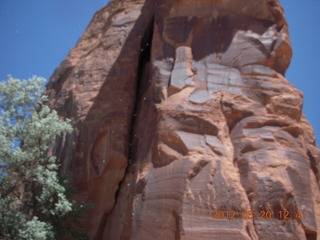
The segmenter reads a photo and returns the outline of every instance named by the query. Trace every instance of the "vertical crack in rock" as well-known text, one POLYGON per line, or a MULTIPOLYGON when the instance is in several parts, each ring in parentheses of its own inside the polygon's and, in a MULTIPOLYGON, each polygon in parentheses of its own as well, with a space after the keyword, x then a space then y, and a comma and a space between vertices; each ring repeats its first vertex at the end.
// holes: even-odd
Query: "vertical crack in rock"
MULTIPOLYGON (((137 68, 136 91, 135 100, 131 121, 130 133, 128 141, 129 141, 128 161, 129 165, 126 169, 127 174, 128 167, 133 164, 136 159, 136 146, 137 136, 135 127, 138 123, 138 114, 141 102, 143 98, 143 94, 148 87, 148 83, 149 77, 148 79, 150 68, 149 70, 149 65, 151 57, 151 46, 153 33, 154 17, 152 17, 150 22, 142 38, 140 49, 139 63, 137 68)), ((119 184, 119 187, 115 195, 115 201, 117 202, 119 192, 121 189, 122 180, 119 184)), ((117 206, 115 202, 114 207, 117 206)))
POLYGON ((144 99, 144 94, 148 88, 150 84, 150 71, 151 71, 150 67, 151 53, 153 34, 154 20, 154 16, 153 16, 144 34, 141 42, 140 51, 139 62, 137 71, 136 88, 136 94, 134 107, 132 116, 130 133, 129 144, 129 165, 135 161, 136 157, 137 136, 136 131, 136 127, 138 123, 138 113, 141 106, 141 103, 144 99))
MULTIPOLYGON (((117 190, 115 194, 115 203, 110 211, 111 214, 117 205, 120 191, 125 187, 123 183, 128 172, 128 168, 133 164, 136 159, 137 145, 137 141, 138 139, 136 127, 139 122, 139 111, 141 107, 141 104, 144 99, 144 94, 149 86, 150 63, 151 57, 151 52, 153 33, 154 17, 152 16, 148 25, 142 37, 140 44, 140 49, 139 60, 136 72, 137 76, 135 82, 135 93, 134 104, 131 118, 131 122, 129 127, 128 150, 128 165, 125 171, 123 179, 119 182, 117 190)), ((98 233, 94 239, 96 240, 102 239, 108 218, 108 214, 105 214, 103 218, 99 227, 98 233)), ((131 231, 128 228, 127 231, 131 231)))

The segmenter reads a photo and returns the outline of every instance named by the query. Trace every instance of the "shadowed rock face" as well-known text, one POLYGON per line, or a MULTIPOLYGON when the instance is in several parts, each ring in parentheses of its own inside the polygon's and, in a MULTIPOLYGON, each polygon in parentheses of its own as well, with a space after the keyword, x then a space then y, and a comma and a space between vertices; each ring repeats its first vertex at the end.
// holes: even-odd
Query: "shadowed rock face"
POLYGON ((288 239, 311 240, 320 239, 317 233, 320 227, 320 151, 316 147, 312 128, 301 113, 303 101, 302 94, 283 77, 292 55, 287 26, 282 9, 277 0, 126 0, 114 0, 95 14, 91 23, 77 44, 51 77, 48 87, 52 106, 56 108, 62 116, 71 118, 77 129, 73 134, 57 140, 55 151, 63 162, 62 171, 72 172, 79 192, 76 198, 80 201, 91 201, 96 205, 90 212, 86 223, 87 231, 92 239, 129 240, 227 239, 248 240, 288 239), (229 215, 216 217, 214 211, 229 211, 229 215), (269 219, 263 214, 270 210, 274 215, 269 219), (251 211, 256 215, 253 220, 245 211, 251 211), (284 217, 294 218, 287 221, 284 217))

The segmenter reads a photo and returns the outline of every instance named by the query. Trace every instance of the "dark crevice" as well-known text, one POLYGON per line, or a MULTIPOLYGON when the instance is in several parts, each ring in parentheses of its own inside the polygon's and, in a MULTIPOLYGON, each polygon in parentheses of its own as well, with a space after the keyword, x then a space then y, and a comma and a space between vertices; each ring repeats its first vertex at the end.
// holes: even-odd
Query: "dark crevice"
MULTIPOLYGON (((146 28, 145 32, 141 40, 140 45, 140 49, 137 50, 141 52, 140 53, 136 73, 137 76, 135 82, 135 96, 134 103, 129 131, 128 162, 130 166, 136 158, 136 146, 135 142, 137 141, 136 131, 135 129, 138 123, 138 118, 137 118, 140 107, 141 101, 145 92, 148 88, 149 81, 148 74, 151 69, 149 67, 151 59, 151 45, 153 37, 153 33, 154 17, 151 17, 150 23, 146 28)), ((113 212, 117 204, 117 201, 119 197, 120 191, 123 187, 125 177, 127 176, 130 169, 126 166, 125 173, 123 179, 119 182, 117 191, 114 196, 115 200, 113 207, 109 212, 105 214, 101 220, 97 233, 94 239, 97 240, 102 239, 104 229, 106 225, 107 221, 108 215, 113 212)))
MULTIPOLYGON (((141 99, 144 91, 147 89, 148 79, 144 77, 146 73, 149 69, 147 69, 148 64, 151 59, 151 46, 153 34, 154 17, 152 17, 150 22, 141 41, 140 47, 140 51, 139 62, 137 70, 136 89, 135 101, 132 114, 131 123, 131 129, 130 127, 129 132, 130 130, 129 141, 128 162, 130 166, 134 161, 136 157, 136 145, 135 143, 137 140, 135 129, 137 122, 138 111, 139 111, 141 99)), ((115 194, 115 199, 117 202, 119 191, 120 191, 123 180, 119 184, 118 190, 115 194)), ((127 166, 126 171, 124 176, 126 176, 128 172, 128 168, 127 166)), ((116 205, 114 203, 114 208, 116 205)))
MULTIPOLYGON (((136 146, 135 142, 137 141, 136 131, 135 129, 138 122, 138 112, 141 106, 140 105, 144 93, 148 88, 148 77, 147 79, 149 69, 148 66, 150 62, 151 58, 151 45, 153 37, 153 33, 154 17, 152 17, 150 22, 142 38, 139 51, 140 51, 138 67, 137 68, 137 77, 135 83, 135 91, 136 89, 134 104, 129 132, 128 162, 129 166, 133 163, 136 157, 136 146)), ((112 212, 116 206, 120 191, 122 189, 122 185, 124 181, 125 177, 119 182, 118 189, 115 194, 115 203, 113 207, 110 212, 112 212)), ((103 227, 106 223, 106 219, 103 219, 101 226, 103 227)), ((129 170, 127 166, 124 176, 127 176, 129 170)), ((101 227, 98 229, 102 229, 101 227)))
POLYGON ((153 16, 141 41, 140 50, 139 62, 137 72, 135 101, 131 121, 131 126, 129 138, 129 155, 128 153, 129 164, 133 163, 136 157, 137 136, 135 128, 138 123, 138 113, 140 108, 140 104, 144 94, 147 90, 149 86, 148 78, 150 69, 151 53, 153 34, 154 18, 153 16))

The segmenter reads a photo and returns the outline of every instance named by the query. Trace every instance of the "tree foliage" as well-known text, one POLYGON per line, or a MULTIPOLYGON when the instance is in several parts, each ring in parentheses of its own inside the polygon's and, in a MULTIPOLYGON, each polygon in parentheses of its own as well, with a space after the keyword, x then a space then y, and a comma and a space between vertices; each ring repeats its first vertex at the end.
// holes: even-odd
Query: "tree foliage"
POLYGON ((43 240, 59 238, 66 228, 71 226, 69 217, 79 210, 69 196, 66 190, 66 182, 59 177, 57 159, 49 154, 49 147, 55 137, 62 134, 67 134, 73 130, 69 120, 62 121, 56 112, 46 105, 47 97, 43 94, 45 79, 37 77, 22 81, 9 76, 6 82, 0 82, 0 205, 0 239, 10 239, 43 240))

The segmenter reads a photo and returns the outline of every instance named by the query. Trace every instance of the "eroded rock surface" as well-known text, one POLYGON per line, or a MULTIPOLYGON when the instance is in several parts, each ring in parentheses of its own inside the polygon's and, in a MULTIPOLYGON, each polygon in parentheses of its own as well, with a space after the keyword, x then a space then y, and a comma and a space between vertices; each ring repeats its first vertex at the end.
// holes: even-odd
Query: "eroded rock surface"
POLYGON ((292 55, 288 34, 288 28, 281 5, 275 0, 114 0, 95 14, 91 23, 77 44, 51 77, 48 88, 52 104, 62 116, 71 118, 77 129, 74 133, 59 140, 55 148, 63 164, 63 171, 72 172, 79 191, 76 197, 79 201, 92 201, 96 206, 90 211, 86 226, 91 239, 129 240, 193 240, 220 239, 255 240, 282 239, 310 240, 319 239, 320 219, 320 150, 316 147, 312 128, 301 113, 303 95, 283 77, 292 55), (212 211, 235 211, 234 220, 230 216, 214 220, 212 211), (270 211, 275 215, 270 219, 262 219, 265 211, 270 211), (279 211, 288 214, 291 220, 280 219, 279 211), (256 217, 252 219, 243 211, 253 211, 256 217))

